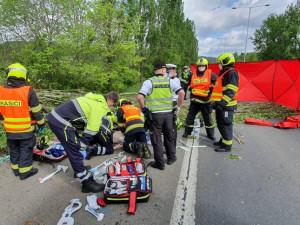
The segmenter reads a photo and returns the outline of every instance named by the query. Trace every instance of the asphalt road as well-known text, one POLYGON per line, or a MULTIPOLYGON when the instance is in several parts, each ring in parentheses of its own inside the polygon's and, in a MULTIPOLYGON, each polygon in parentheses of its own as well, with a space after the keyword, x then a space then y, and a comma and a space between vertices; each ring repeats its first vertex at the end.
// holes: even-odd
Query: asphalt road
MULTIPOLYGON (((235 132, 245 144, 238 144, 234 139, 234 150, 230 153, 215 153, 212 144, 209 140, 203 137, 203 129, 199 139, 193 141, 193 145, 206 144, 207 148, 190 148, 189 153, 177 148, 178 160, 171 166, 166 165, 165 171, 148 168, 148 174, 153 178, 153 192, 148 203, 138 203, 135 216, 126 214, 128 204, 109 205, 105 207, 112 213, 106 213, 102 222, 97 222, 95 216, 84 210, 87 195, 80 192, 80 186, 79 182, 71 183, 73 179, 73 172, 70 167, 66 173, 60 172, 51 179, 40 185, 38 178, 43 177, 55 170, 48 164, 33 163, 39 170, 38 174, 22 182, 13 175, 8 162, 0 164, 0 191, 1 195, 0 214, 0 224, 22 225, 56 224, 72 198, 79 198, 84 206, 72 215, 76 224, 84 225, 95 224, 112 224, 116 225, 131 224, 141 225, 145 224, 170 224, 174 216, 173 209, 180 203, 176 202, 178 189, 190 191, 188 195, 194 198, 194 203, 182 205, 190 205, 186 214, 195 216, 191 223, 187 216, 180 221, 172 224, 195 224, 212 225, 217 224, 236 225, 300 225, 300 152, 299 129, 281 130, 275 128, 254 126, 240 124, 235 126, 235 132), (188 179, 194 175, 195 181, 181 182, 181 173, 185 169, 191 175, 185 177, 188 179), (243 158, 237 161, 229 158, 231 153, 243 158), (190 154, 189 163, 183 162, 186 154, 190 154), (197 166, 193 170, 192 165, 197 166)), ((113 156, 98 156, 85 163, 94 166, 113 156)), ((61 164, 71 166, 66 158, 61 164)), ((178 141, 182 139, 180 131, 178 141)), ((102 193, 96 195, 102 198, 102 193)), ((179 197, 178 201, 185 200, 179 197)))
POLYGON ((212 225, 300 225, 300 130, 300 129, 281 130, 276 128, 255 126, 240 124, 235 127, 235 133, 239 135, 246 144, 239 144, 235 141, 233 154, 237 155, 243 159, 236 161, 228 158, 231 153, 218 153, 211 151, 211 149, 201 149, 199 156, 197 183, 196 218, 195 224, 212 225))

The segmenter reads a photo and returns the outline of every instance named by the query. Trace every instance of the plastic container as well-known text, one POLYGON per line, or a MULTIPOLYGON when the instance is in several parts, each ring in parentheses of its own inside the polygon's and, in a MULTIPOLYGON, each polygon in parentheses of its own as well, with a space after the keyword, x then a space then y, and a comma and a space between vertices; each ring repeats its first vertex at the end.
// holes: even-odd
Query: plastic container
POLYGON ((145 132, 146 139, 147 141, 147 145, 152 145, 151 142, 150 137, 148 133, 149 132, 145 132))
POLYGON ((194 120, 194 128, 200 128, 200 119, 198 118, 194 120))

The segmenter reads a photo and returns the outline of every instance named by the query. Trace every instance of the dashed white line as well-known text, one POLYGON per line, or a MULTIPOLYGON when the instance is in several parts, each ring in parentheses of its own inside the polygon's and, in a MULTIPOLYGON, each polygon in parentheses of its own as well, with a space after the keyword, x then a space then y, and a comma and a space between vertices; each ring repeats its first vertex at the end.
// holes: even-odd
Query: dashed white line
MULTIPOLYGON (((194 225, 196 216, 195 213, 196 198, 197 176, 198 154, 199 149, 195 148, 188 148, 191 150, 185 152, 183 161, 180 175, 177 188, 170 224, 173 225, 177 224, 180 225, 194 225)), ((191 146, 199 139, 189 139, 187 142, 187 146, 191 146)))

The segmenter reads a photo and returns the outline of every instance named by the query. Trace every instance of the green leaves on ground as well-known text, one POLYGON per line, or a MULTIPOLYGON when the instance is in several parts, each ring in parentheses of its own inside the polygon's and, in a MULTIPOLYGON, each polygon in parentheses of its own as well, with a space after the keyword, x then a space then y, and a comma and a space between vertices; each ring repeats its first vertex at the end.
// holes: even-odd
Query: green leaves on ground
POLYGON ((229 158, 235 160, 235 161, 242 160, 242 157, 239 156, 234 154, 230 154, 229 158))

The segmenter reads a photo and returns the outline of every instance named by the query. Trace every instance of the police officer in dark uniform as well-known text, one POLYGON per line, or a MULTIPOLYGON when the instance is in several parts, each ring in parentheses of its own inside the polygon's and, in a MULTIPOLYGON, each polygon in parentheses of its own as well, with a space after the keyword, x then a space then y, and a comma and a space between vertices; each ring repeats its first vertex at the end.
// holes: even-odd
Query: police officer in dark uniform
POLYGON ((186 124, 185 131, 183 137, 190 135, 193 129, 195 117, 199 111, 201 111, 206 129, 207 137, 212 140, 215 140, 214 133, 214 124, 213 120, 211 116, 212 111, 210 98, 212 93, 213 87, 217 79, 217 75, 212 72, 208 67, 208 61, 204 58, 200 58, 197 62, 197 71, 193 72, 191 79, 189 81, 191 91, 190 104, 189 111, 186 120, 186 124))
POLYGON ((216 118, 217 124, 221 137, 219 141, 213 144, 219 146, 214 150, 217 152, 230 152, 232 148, 233 126, 233 116, 234 112, 237 108, 237 95, 239 84, 239 76, 238 72, 234 66, 235 60, 234 56, 230 53, 224 53, 218 57, 217 61, 219 65, 221 71, 212 94, 212 101, 214 101, 214 107, 216 111, 216 118))
POLYGON ((164 144, 166 150, 167 160, 167 164, 170 165, 174 163, 177 159, 176 154, 176 150, 174 145, 174 141, 173 110, 178 111, 183 101, 184 97, 184 91, 180 85, 175 83, 174 79, 171 79, 166 76, 166 66, 163 62, 159 62, 155 64, 154 69, 155 76, 145 81, 142 86, 137 97, 138 101, 143 113, 147 115, 148 119, 152 119, 150 125, 150 136, 154 151, 154 161, 150 165, 151 167, 159 169, 164 171, 165 165, 163 154, 163 150, 161 134, 163 134, 165 143, 164 144), (178 94, 178 103, 176 109, 173 109, 172 102, 172 92, 178 94), (145 104, 145 97, 146 99, 146 107, 145 104))

